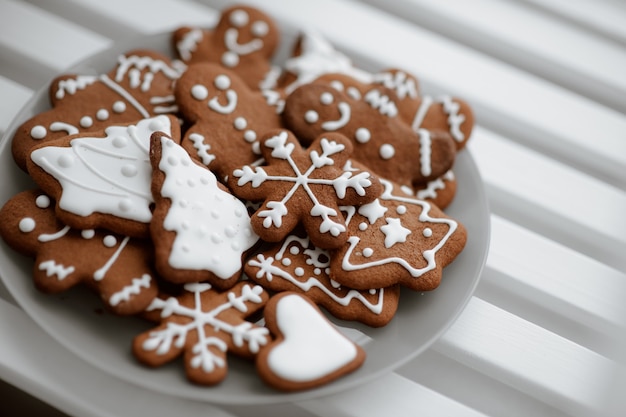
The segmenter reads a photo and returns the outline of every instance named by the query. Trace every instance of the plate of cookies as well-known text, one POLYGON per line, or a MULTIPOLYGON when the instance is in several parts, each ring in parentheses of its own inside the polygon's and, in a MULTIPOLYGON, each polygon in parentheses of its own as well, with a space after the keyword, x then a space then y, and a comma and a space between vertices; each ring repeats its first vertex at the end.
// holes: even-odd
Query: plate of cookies
POLYGON ((422 94, 416 77, 400 68, 359 68, 317 32, 291 30, 255 7, 235 6, 224 10, 214 28, 181 27, 173 32, 127 40, 93 56, 51 81, 22 110, 1 141, 0 277, 19 305, 46 331, 70 351, 101 370, 142 387, 178 397, 221 404, 263 404, 309 399, 355 387, 393 370, 430 347, 456 319, 473 294, 486 259, 489 236, 489 213, 480 173, 466 147, 475 121, 469 103, 452 96, 433 97, 422 94))

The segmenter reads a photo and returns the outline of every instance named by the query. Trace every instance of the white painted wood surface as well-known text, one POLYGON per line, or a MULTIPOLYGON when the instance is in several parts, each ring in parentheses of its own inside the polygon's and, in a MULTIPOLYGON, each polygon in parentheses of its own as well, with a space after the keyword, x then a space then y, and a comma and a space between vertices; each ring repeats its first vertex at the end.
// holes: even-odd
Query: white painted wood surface
MULTIPOLYGON (((491 250, 478 290, 459 319, 432 348, 387 376, 359 388, 319 400, 263 407, 215 407, 168 398, 125 384, 80 361, 47 336, 13 303, 4 289, 0 290, 0 378, 72 416, 137 415, 139 404, 126 399, 141 398, 142 414, 251 416, 276 415, 311 416, 447 415, 458 416, 555 416, 622 415, 624 397, 617 395, 625 349, 626 243, 626 89, 626 7, 616 1, 508 0, 480 0, 480 13, 471 13, 469 2, 408 0, 394 2, 331 0, 304 1, 251 1, 294 27, 313 26, 360 64, 371 67, 400 66, 417 74, 426 93, 448 92, 467 99, 474 106, 479 124, 468 146, 483 176, 492 211, 491 250), (70 362, 82 378, 70 378, 61 368, 70 362), (87 381, 116 397, 120 401, 106 401, 87 381), (534 38, 522 29, 533 23, 534 38), (47 360, 42 360, 39 347, 46 346, 47 360), (459 28, 475 30, 466 39, 459 28)), ((169 30, 182 24, 213 25, 225 0, 145 0, 102 2, 94 0, 0 0, 0 133, 34 92, 67 66, 125 37, 169 30)))

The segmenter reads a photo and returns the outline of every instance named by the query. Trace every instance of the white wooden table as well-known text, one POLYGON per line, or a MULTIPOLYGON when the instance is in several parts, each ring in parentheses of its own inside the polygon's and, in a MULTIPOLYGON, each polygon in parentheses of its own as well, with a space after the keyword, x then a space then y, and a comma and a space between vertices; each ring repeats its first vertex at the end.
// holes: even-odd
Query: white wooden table
MULTIPOLYGON (((424 92, 450 92, 472 103, 478 122, 468 148, 481 170, 491 209, 491 249, 478 289, 459 319, 430 349, 391 374, 353 390, 329 397, 297 403, 255 407, 231 406, 223 407, 184 401, 138 388, 101 372, 71 354, 38 327, 0 286, 0 409, 2 415, 24 414, 26 410, 49 410, 32 396, 66 414, 78 416, 199 416, 261 416, 268 415, 317 416, 561 416, 622 415, 626 410, 626 379, 624 374, 626 301, 626 2, 619 0, 369 0, 252 1, 276 18, 293 22, 295 26, 313 25, 340 49, 364 62, 395 64, 418 75, 424 92)), ((226 1, 124 0, 0 0, 0 133, 4 132, 23 104, 54 76, 78 61, 128 36, 161 32, 184 24, 212 26, 226 1)))

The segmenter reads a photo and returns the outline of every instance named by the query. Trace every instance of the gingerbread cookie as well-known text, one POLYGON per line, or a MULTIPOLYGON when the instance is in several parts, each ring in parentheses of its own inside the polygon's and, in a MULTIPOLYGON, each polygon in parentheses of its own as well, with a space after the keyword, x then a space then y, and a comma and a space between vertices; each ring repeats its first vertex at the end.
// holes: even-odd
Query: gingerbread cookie
POLYGON ((269 16, 257 9, 249 6, 237 5, 224 10, 218 23, 214 29, 206 29, 186 27, 182 27, 173 32, 172 39, 177 53, 181 60, 188 64, 203 62, 211 62, 220 64, 236 73, 253 89, 258 90, 266 76, 272 68, 270 61, 279 43, 279 35, 277 26, 269 16))
POLYGON ((403 190, 410 195, 413 195, 419 199, 427 201, 432 203, 444 211, 451 203, 456 195, 457 185, 457 180, 454 171, 450 170, 439 178, 430 181, 425 184, 419 186, 414 190, 409 189, 403 190))
POLYGON ((102 227, 119 233, 137 237, 147 237, 152 216, 151 206, 153 202, 151 191, 152 170, 149 155, 151 134, 156 131, 162 131, 179 140, 180 130, 176 117, 162 115, 125 125, 111 125, 101 132, 76 134, 40 145, 33 150, 27 163, 28 172, 39 186, 57 201, 57 217, 63 222, 75 228, 86 229, 102 227))
POLYGON ((227 352, 247 358, 253 357, 270 339, 268 329, 244 320, 264 306, 269 296, 261 287, 241 282, 230 290, 223 292, 216 291, 207 283, 196 283, 186 284, 182 295, 175 297, 158 296, 147 309, 148 313, 153 312, 160 312, 160 324, 155 328, 139 335, 134 339, 132 351, 135 357, 142 363, 152 367, 157 367, 169 362, 182 355, 187 377, 191 382, 204 385, 215 385, 226 377, 228 369, 226 360, 227 352))
POLYGON ((192 64, 176 84, 175 95, 182 117, 188 122, 189 127, 182 141, 182 145, 194 159, 200 161, 223 178, 229 175, 235 168, 253 163, 261 158, 258 139, 265 131, 282 127, 281 119, 275 107, 268 105, 265 98, 261 92, 252 90, 233 72, 213 63, 192 64))
POLYGON ((242 259, 250 248, 257 242, 258 238, 250 226, 250 219, 245 205, 220 184, 213 173, 201 164, 195 162, 184 149, 162 133, 155 133, 152 137, 150 157, 152 165, 152 189, 155 205, 151 226, 151 234, 155 245, 157 270, 164 279, 176 283, 184 283, 205 281, 222 290, 233 286, 239 279, 242 267, 242 259))
POLYGON ((305 297, 293 292, 283 292, 271 298, 264 310, 265 323, 276 339, 261 348, 256 358, 256 364, 259 375, 268 385, 284 391, 295 391, 313 388, 330 382, 358 369, 364 362, 366 354, 362 348, 348 339, 337 330, 311 301, 305 297))
POLYGON ((99 229, 78 230, 62 224, 55 216, 54 203, 49 196, 38 190, 22 191, 13 197, 0 209, 0 234, 7 244, 20 253, 34 258, 33 279, 37 288, 46 293, 60 293, 80 283, 93 288, 100 296, 105 306, 114 313, 126 315, 142 312, 158 294, 152 263, 153 250, 150 242, 135 239, 99 229))
POLYGON ((293 291, 306 295, 311 301, 323 307, 331 314, 340 319, 358 321, 374 327, 384 326, 392 319, 397 309, 399 298, 399 286, 365 290, 354 290, 341 285, 329 278, 331 253, 311 244, 310 240, 304 233, 290 234, 283 242, 265 247, 252 258, 247 261, 244 269, 245 275, 260 285, 274 292, 293 291))
POLYGON ((235 170, 229 178, 229 186, 235 195, 253 201, 264 201, 263 205, 254 214, 251 221, 255 232, 263 239, 270 242, 278 242, 285 238, 299 223, 303 225, 313 243, 321 248, 336 248, 343 244, 347 236, 343 218, 339 211, 339 205, 363 204, 376 198, 382 190, 377 179, 368 172, 353 173, 342 168, 345 164, 352 150, 352 144, 343 135, 332 133, 319 136, 307 150, 303 149, 294 135, 286 130, 275 130, 267 133, 261 141, 261 152, 268 165, 254 167, 248 166, 235 170))
POLYGON ((181 69, 173 64, 171 60, 162 54, 147 50, 135 50, 119 56, 117 64, 108 74, 94 75, 65 75, 55 78, 50 85, 49 92, 52 109, 36 115, 24 123, 17 129, 12 142, 12 153, 17 164, 25 171, 29 154, 33 148, 65 136, 83 132, 100 131, 112 124, 122 124, 162 114, 177 112, 173 94, 173 84, 181 73, 181 69))
POLYGON ((466 229, 462 224, 446 215, 435 206, 422 200, 406 196, 397 186, 386 180, 381 180, 385 187, 384 193, 371 203, 357 207, 346 208, 351 211, 346 221, 349 235, 348 242, 331 257, 330 277, 340 283, 356 289, 363 289, 385 287, 398 283, 415 291, 425 291, 434 289, 440 284, 443 268, 449 264, 461 253, 467 240, 466 229))
POLYGON ((412 186, 425 183, 442 175, 452 167, 456 154, 456 147, 452 138, 445 132, 421 129, 417 132, 412 131, 410 127, 398 117, 398 111, 394 103, 385 98, 384 89, 371 89, 363 100, 354 98, 326 84, 307 84, 295 90, 287 99, 283 117, 285 124, 306 144, 319 135, 329 132, 339 132, 351 139, 354 149, 352 158, 366 165, 376 174, 405 186, 412 186))

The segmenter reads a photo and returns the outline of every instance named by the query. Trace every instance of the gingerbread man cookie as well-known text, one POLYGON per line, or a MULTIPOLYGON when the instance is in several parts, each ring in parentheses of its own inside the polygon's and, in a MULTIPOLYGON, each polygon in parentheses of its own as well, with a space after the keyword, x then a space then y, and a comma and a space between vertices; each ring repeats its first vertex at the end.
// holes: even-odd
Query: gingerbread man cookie
POLYGON ((446 215, 435 206, 422 200, 406 196, 397 186, 386 180, 381 180, 385 187, 384 193, 371 203, 357 207, 346 208, 351 211, 347 219, 349 239, 347 243, 331 257, 330 277, 342 284, 352 288, 361 289, 384 287, 398 283, 416 291, 425 291, 434 289, 440 284, 443 268, 452 262, 463 250, 467 237, 465 227, 459 222, 446 215))
POLYGON ((214 291, 209 283, 194 283, 186 284, 182 295, 175 297, 158 296, 147 309, 148 314, 160 311, 160 326, 136 336, 133 343, 133 354, 142 363, 152 367, 157 367, 169 362, 182 355, 187 378, 193 383, 205 385, 214 385, 220 382, 226 377, 228 370, 226 359, 227 351, 242 357, 250 358, 257 354, 262 346, 270 341, 269 330, 244 320, 264 306, 269 297, 262 287, 242 282, 226 292, 214 291))
POLYGON ((336 132, 341 133, 351 139, 354 149, 352 158, 366 165, 374 172, 382 177, 406 186, 413 186, 435 179, 449 170, 453 164, 456 154, 456 147, 452 138, 446 132, 421 129, 417 132, 412 131, 410 127, 398 117, 398 111, 394 103, 384 99, 384 91, 372 89, 364 100, 354 98, 326 84, 308 84, 298 88, 287 98, 283 118, 285 123, 302 141, 309 142, 319 135, 328 132, 336 132))
POLYGON ((348 139, 338 133, 331 133, 319 136, 307 150, 303 149, 294 135, 286 130, 269 131, 261 142, 261 152, 268 165, 251 167, 245 166, 234 171, 229 178, 229 187, 236 196, 253 201, 264 201, 263 205, 253 214, 251 222, 255 232, 263 239, 270 242, 278 242, 285 238, 298 224, 302 223, 312 242, 317 246, 324 248, 335 248, 341 246, 347 237, 343 217, 339 211, 339 205, 363 204, 377 197, 382 190, 377 179, 368 172, 363 171, 356 174, 343 168, 352 150, 352 145, 348 139))
POLYGON ((245 205, 231 194, 206 167, 192 160, 187 152, 161 132, 152 135, 151 160, 153 169, 152 189, 155 205, 151 226, 151 234, 155 245, 157 270, 164 279, 176 283, 183 283, 205 281, 222 290, 232 287, 239 279, 243 265, 242 260, 248 250, 259 240, 250 225, 250 219, 245 205))
POLYGON ((105 306, 114 313, 126 315, 140 313, 148 306, 157 294, 157 288, 152 263, 153 250, 149 241, 135 239, 99 229, 78 230, 62 224, 55 216, 53 201, 49 196, 38 190, 22 191, 10 199, 0 210, 0 234, 7 244, 20 253, 34 258, 33 279, 37 288, 46 293, 60 293, 80 283, 93 288, 100 296, 105 306))
POLYGON ((258 139, 265 131, 282 127, 280 116, 274 107, 269 105, 261 92, 251 90, 234 72, 212 63, 192 64, 176 84, 175 95, 182 117, 190 124, 181 144, 193 158, 201 162, 223 178, 230 174, 234 168, 253 163, 261 158, 258 139))
POLYGON ((323 307, 331 314, 340 319, 358 321, 374 327, 384 326, 392 319, 397 309, 399 298, 399 286, 364 290, 356 290, 343 286, 330 278, 330 260, 332 255, 329 251, 313 246, 305 233, 295 233, 288 236, 283 242, 265 247, 245 264, 244 271, 249 278, 265 288, 275 292, 292 291, 306 295, 311 301, 323 307))
POLYGON ((163 114, 176 112, 177 108, 174 102, 173 85, 181 73, 181 69, 173 64, 171 60, 162 54, 147 50, 135 50, 119 56, 117 64, 108 74, 94 75, 64 75, 52 80, 49 91, 52 108, 35 116, 24 123, 17 129, 12 142, 12 153, 17 164, 25 170, 30 151, 36 146, 67 136, 83 132, 100 131, 112 124, 126 123, 163 114))
POLYGON ((279 35, 277 26, 269 16, 257 9, 249 6, 237 5, 224 10, 218 23, 214 29, 206 29, 186 27, 181 27, 174 32, 172 38, 177 53, 181 60, 188 64, 203 62, 215 62, 236 73, 253 89, 258 90, 272 67, 270 61, 279 42, 279 35))

